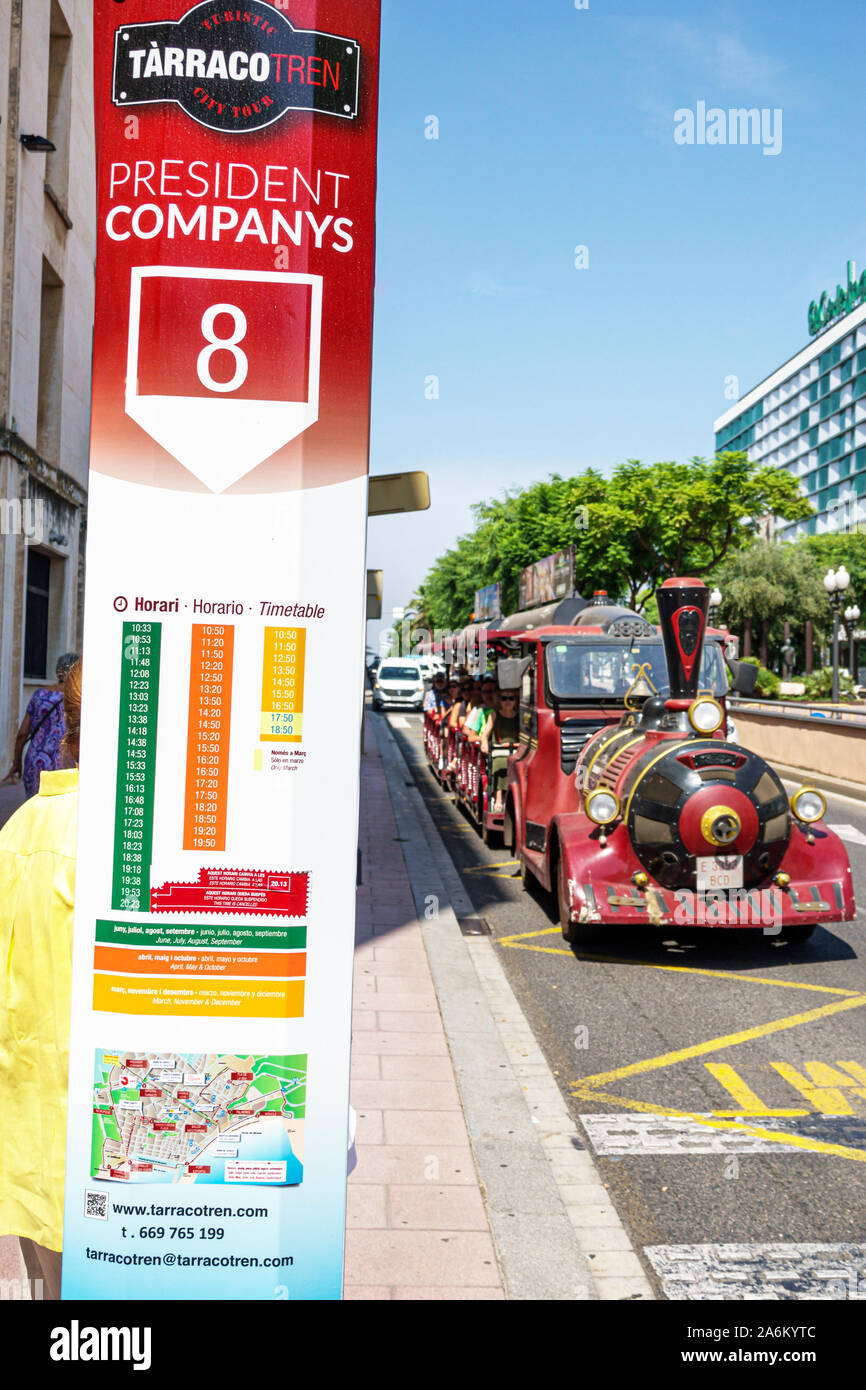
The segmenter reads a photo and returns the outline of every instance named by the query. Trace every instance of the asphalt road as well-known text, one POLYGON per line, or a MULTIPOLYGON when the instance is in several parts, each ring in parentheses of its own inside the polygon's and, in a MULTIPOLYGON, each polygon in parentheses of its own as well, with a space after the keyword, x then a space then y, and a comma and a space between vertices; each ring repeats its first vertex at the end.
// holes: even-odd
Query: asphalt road
MULTIPOLYGON (((789 1296, 835 1296, 866 1295, 866 951, 859 922, 817 930, 809 942, 795 947, 765 935, 699 931, 608 930, 593 950, 568 948, 555 921, 553 903, 542 890, 524 890, 515 863, 504 850, 488 850, 463 812, 443 793, 423 758, 420 715, 392 716, 388 720, 478 913, 487 922, 511 984, 603 1174, 617 1208, 662 1297, 708 1297, 706 1288, 779 1260, 779 1246, 795 1247, 783 1258, 789 1296), (741 1247, 738 1268, 727 1274, 705 1246, 741 1247), (847 1255, 840 1283, 836 1245, 858 1247, 847 1255), (671 1118, 671 1114, 705 1116, 710 1124, 671 1118)), ((857 895, 866 904, 866 805, 831 795, 827 819, 846 839, 857 895)))

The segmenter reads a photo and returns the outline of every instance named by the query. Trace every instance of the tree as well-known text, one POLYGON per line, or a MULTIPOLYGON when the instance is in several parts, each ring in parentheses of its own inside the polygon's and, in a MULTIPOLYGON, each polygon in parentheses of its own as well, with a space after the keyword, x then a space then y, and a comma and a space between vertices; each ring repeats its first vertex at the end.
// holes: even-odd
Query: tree
POLYGON ((748 621, 757 634, 766 623, 766 634, 770 645, 775 648, 781 645, 785 621, 789 621, 796 632, 802 632, 808 619, 813 622, 820 633, 827 627, 829 612, 822 583, 822 571, 812 555, 800 544, 781 544, 760 541, 731 556, 711 577, 711 581, 718 584, 723 594, 721 613, 727 624, 735 630, 742 630, 748 621))
POLYGON ((476 528, 436 561, 422 585, 426 612, 433 628, 460 628, 470 619, 476 589, 498 581, 502 584, 504 612, 516 609, 519 571, 539 559, 574 543, 576 588, 585 595, 600 587, 640 610, 660 581, 678 573, 702 577, 713 571, 725 557, 753 543, 756 521, 769 512, 793 521, 810 516, 812 508, 789 473, 750 462, 744 452, 728 452, 712 460, 694 459, 684 464, 664 462, 647 465, 632 459, 617 466, 608 480, 592 468, 572 479, 554 475, 547 481, 475 505, 476 528))
POLYGON ((792 549, 803 549, 813 560, 822 580, 829 568, 836 570, 843 563, 851 577, 851 583, 845 601, 845 605, 856 603, 866 614, 866 534, 857 532, 847 533, 842 532, 807 537, 791 544, 792 549))
POLYGON ((769 513, 789 519, 804 519, 813 511, 794 478, 785 471, 751 463, 744 451, 722 453, 709 461, 695 457, 686 464, 664 462, 648 465, 632 459, 614 469, 604 502, 591 510, 589 531, 583 549, 593 550, 596 563, 614 560, 613 568, 625 574, 629 606, 638 607, 664 579, 678 574, 706 577, 730 554, 751 545, 757 520, 769 513))

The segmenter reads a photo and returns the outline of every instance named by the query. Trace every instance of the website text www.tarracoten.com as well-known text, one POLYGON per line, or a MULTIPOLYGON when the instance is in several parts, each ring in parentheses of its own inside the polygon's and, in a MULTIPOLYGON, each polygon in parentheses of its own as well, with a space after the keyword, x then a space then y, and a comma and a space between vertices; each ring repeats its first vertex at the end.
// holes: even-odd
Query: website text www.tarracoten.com
POLYGON ((204 1205, 191 1206, 161 1205, 155 1203, 135 1205, 112 1202, 112 1210, 114 1214, 134 1216, 221 1217, 266 1218, 268 1214, 268 1207, 235 1208, 204 1205))

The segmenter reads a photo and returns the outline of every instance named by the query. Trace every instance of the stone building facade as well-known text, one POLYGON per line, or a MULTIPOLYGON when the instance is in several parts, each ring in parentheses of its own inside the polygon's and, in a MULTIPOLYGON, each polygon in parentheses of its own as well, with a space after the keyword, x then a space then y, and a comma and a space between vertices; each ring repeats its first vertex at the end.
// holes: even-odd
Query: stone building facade
POLYGON ((94 143, 92 81, 92 0, 8 0, 0 9, 0 383, 0 759, 8 759, 30 694, 40 684, 53 681, 55 660, 63 652, 81 649, 95 242, 94 143))

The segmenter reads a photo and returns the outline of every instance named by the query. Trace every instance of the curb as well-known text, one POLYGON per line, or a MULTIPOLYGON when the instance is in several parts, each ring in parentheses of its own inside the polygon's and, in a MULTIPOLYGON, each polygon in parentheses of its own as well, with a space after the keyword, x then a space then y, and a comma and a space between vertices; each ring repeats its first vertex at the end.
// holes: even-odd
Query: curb
POLYGON ((404 857, 426 948, 507 1298, 520 1300, 653 1299, 654 1295, 637 1255, 509 983, 490 940, 462 936, 458 920, 475 912, 385 717, 371 715, 395 815, 405 839, 404 857))

